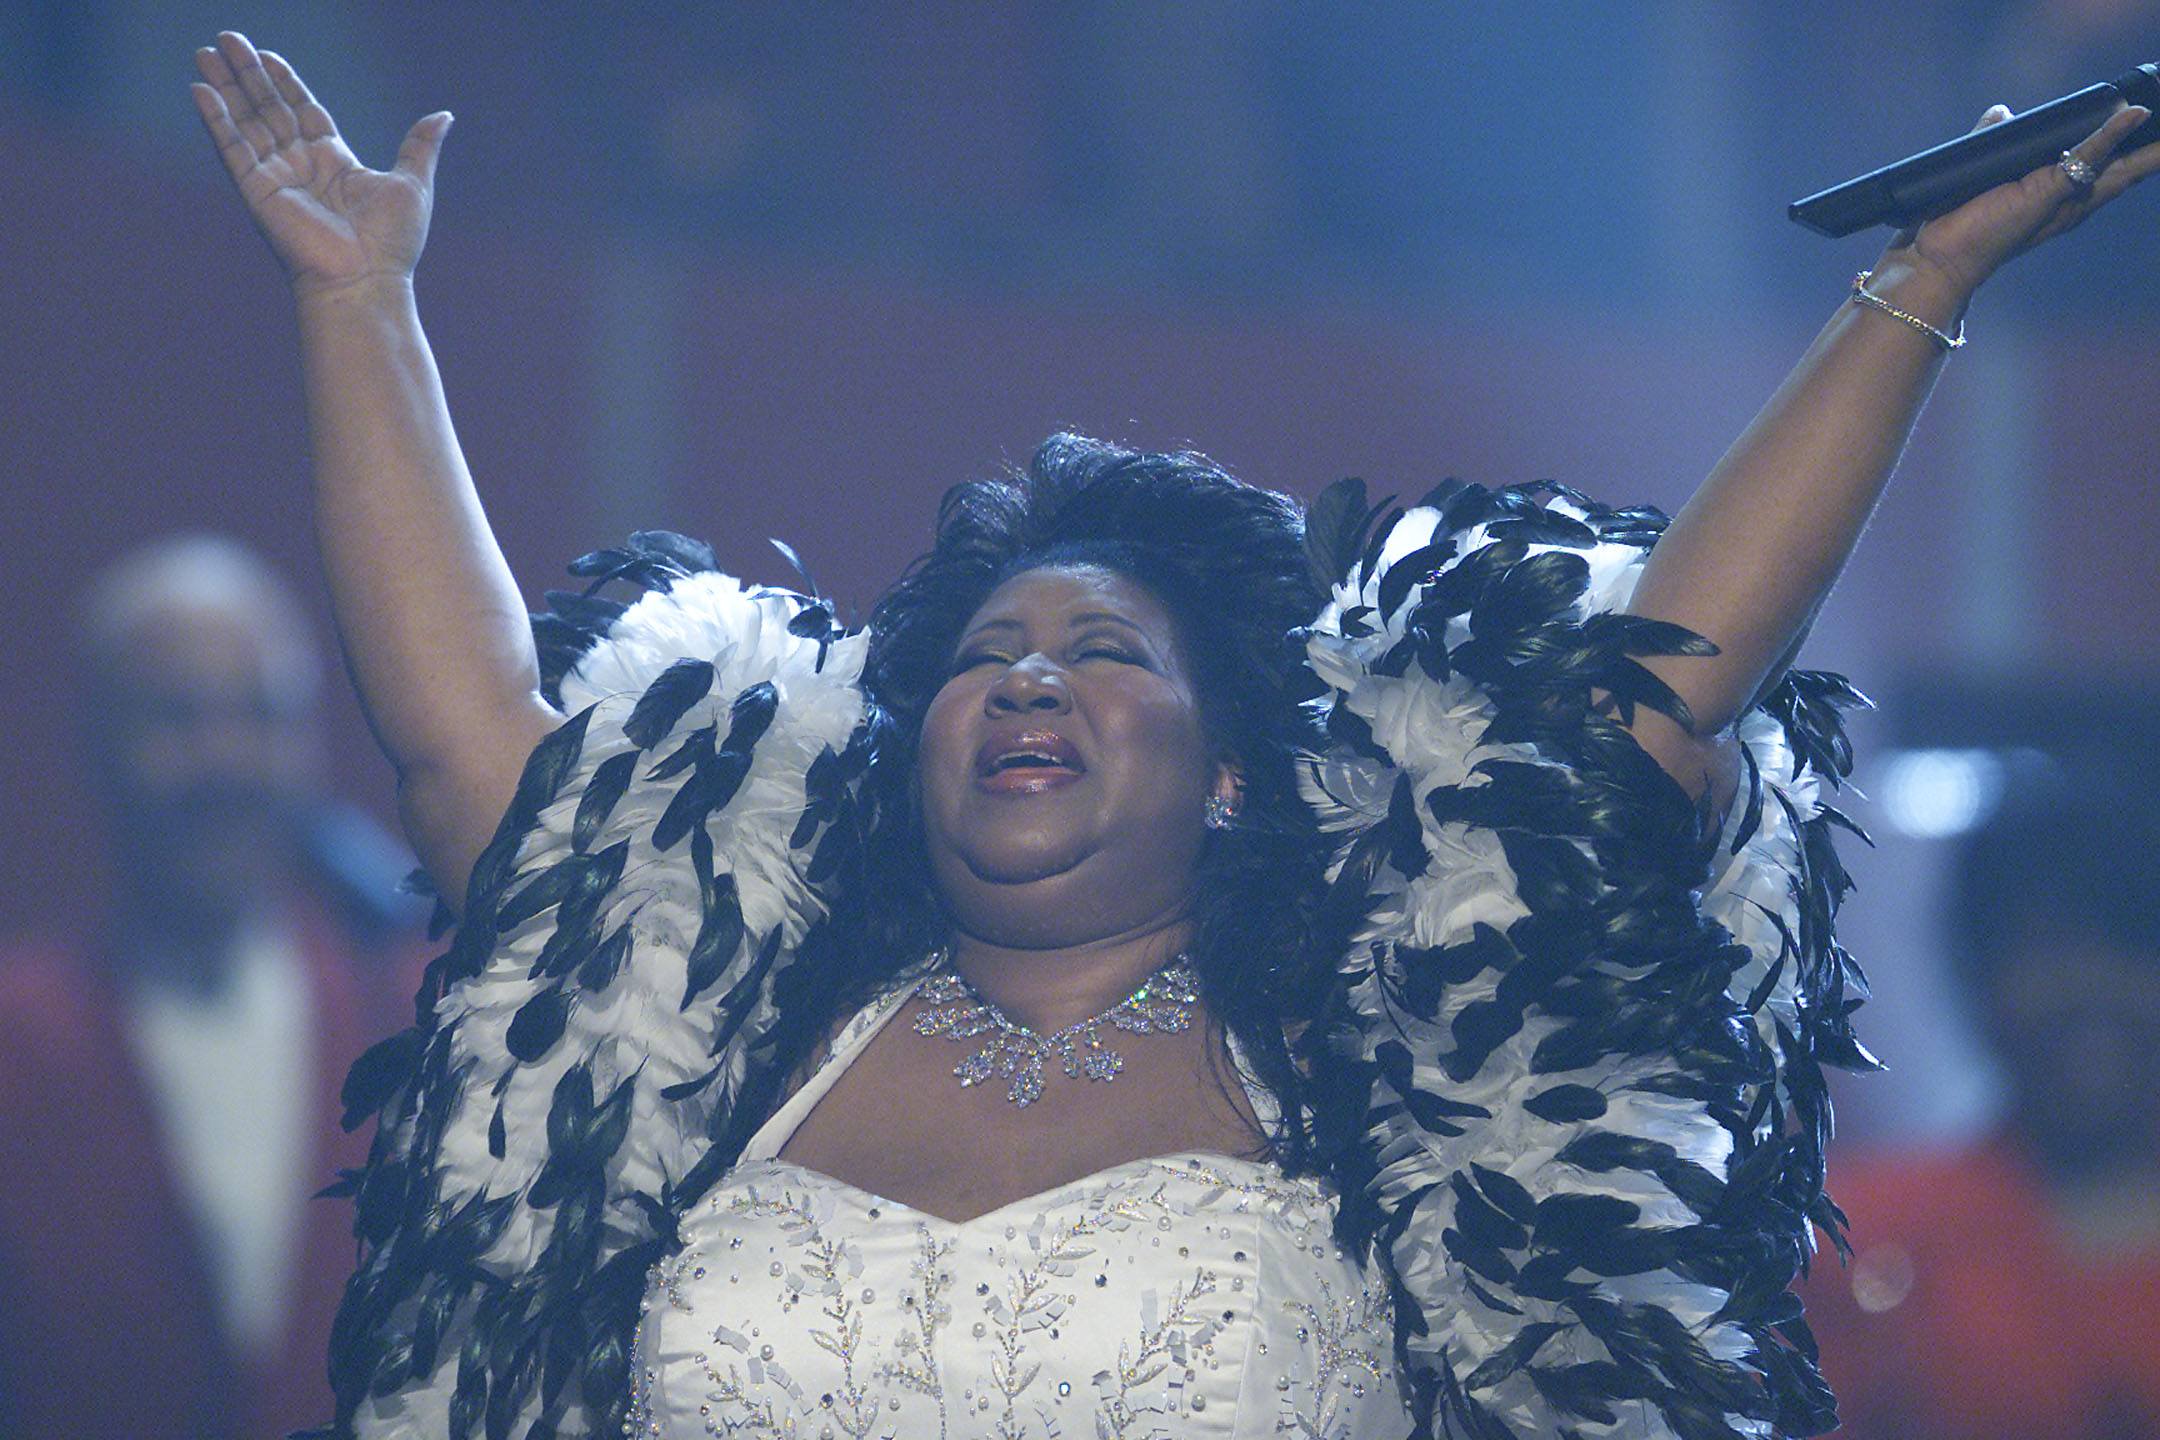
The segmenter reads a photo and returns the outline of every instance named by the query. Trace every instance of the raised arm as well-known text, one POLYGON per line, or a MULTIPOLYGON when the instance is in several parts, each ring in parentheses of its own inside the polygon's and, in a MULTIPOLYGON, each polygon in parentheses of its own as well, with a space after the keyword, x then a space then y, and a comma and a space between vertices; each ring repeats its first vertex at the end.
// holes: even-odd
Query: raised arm
MULTIPOLYGON (((1681 624, 1713 640, 1721 653, 1709 658, 1669 657, 1645 661, 1688 702, 1699 741, 1716 737, 1782 667, 1855 544, 1890 476, 1947 351, 1917 327, 1870 306, 1841 305, 1794 370, 1677 516, 1653 552, 1630 608, 1636 613, 1681 624)), ((2114 157, 2117 146, 2150 112, 2129 106, 2076 148, 2099 172, 2096 184, 2080 188, 2060 166, 2048 166, 1895 239, 1875 268, 1868 292, 1946 332, 1955 332, 1976 287, 2013 256, 2069 228, 2160 166, 2160 143, 2114 157)), ((1644 741, 1685 782, 1688 778, 1651 734, 1644 741)), ((1983 116, 1982 127, 2010 117, 2000 105, 1983 116)))
POLYGON ((397 770, 401 810, 410 839, 442 894, 457 904, 475 859, 507 804, 527 752, 562 718, 541 698, 536 658, 523 602, 488 526, 463 458, 415 304, 412 275, 427 236, 436 158, 452 117, 439 111, 412 126, 390 171, 359 165, 327 113, 284 60, 229 31, 195 57, 204 81, 192 87, 198 110, 254 219, 291 277, 300 323, 315 484, 316 523, 339 633, 373 731, 397 770))

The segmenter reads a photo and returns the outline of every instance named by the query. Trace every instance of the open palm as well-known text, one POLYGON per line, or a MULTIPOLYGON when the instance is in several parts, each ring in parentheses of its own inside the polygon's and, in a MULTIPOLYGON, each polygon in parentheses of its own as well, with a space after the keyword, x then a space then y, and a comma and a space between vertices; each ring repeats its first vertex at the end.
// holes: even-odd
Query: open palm
POLYGON ((297 284, 330 287, 381 276, 409 276, 424 247, 430 215, 435 161, 451 119, 445 111, 421 119, 407 134, 392 169, 378 172, 361 165, 340 137, 331 118, 281 56, 257 49, 243 35, 227 31, 195 56, 204 81, 191 86, 197 108, 254 219, 297 284))

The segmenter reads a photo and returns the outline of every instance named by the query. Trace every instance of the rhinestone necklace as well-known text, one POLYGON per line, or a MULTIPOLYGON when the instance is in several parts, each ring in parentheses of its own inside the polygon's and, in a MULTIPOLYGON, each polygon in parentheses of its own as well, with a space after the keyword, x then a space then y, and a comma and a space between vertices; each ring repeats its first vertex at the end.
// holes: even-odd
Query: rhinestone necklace
POLYGON ((964 1089, 998 1076, 1009 1079, 1008 1100, 1024 1108, 1043 1094, 1045 1057, 1057 1056, 1067 1077, 1110 1081, 1124 1068, 1121 1054, 1103 1045, 1104 1026, 1135 1034, 1182 1032, 1191 1026, 1191 1008, 1199 999, 1196 975, 1182 952, 1148 978, 1129 997, 1100 1014, 1044 1035, 1012 1020, 953 967, 949 949, 934 958, 935 971, 917 992, 921 1007, 913 1023, 917 1034, 966 1041, 994 1030, 993 1039, 953 1069, 964 1089))

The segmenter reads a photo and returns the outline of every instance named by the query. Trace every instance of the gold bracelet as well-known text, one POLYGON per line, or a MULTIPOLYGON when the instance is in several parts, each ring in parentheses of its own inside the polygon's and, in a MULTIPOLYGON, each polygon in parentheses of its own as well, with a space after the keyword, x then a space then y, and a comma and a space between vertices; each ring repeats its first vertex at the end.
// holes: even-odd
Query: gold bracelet
POLYGON ((1855 277, 1852 287, 1852 300, 1890 315, 1930 337, 1947 352, 1960 348, 1966 343, 1962 318, 1955 335, 1949 334, 1919 317, 1895 306, 1867 291, 1865 286, 1872 276, 1873 270, 1862 270, 1855 277))

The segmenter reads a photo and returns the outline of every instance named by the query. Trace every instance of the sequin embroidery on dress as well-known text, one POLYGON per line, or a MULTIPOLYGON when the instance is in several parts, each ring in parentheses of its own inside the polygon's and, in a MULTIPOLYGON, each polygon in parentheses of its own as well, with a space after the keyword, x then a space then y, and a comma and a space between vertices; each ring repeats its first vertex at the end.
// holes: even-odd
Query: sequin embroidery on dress
POLYGON ((912 992, 904 990, 859 1015, 836 1040, 830 1060, 746 1147, 744 1159, 681 1222, 681 1249, 652 1272, 637 1340, 630 1435, 665 1440, 710 1436, 1030 1440, 1293 1436, 1338 1440, 1402 1434, 1406 1416, 1393 1376, 1392 1325, 1384 1279, 1333 1244, 1333 1197, 1318 1179, 1289 1179, 1266 1163, 1193 1153, 1123 1163, 964 1222, 947 1222, 775 1157, 795 1125, 912 992))

